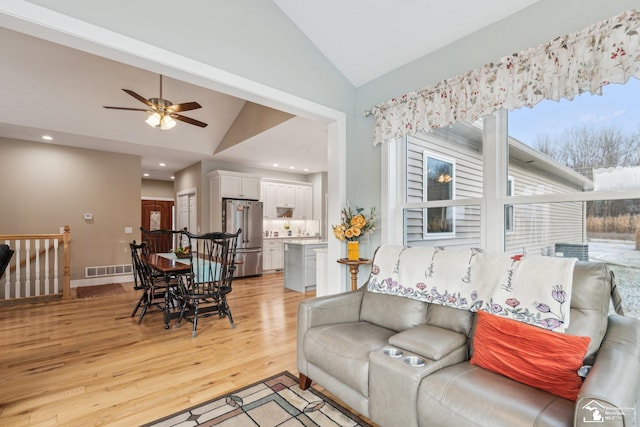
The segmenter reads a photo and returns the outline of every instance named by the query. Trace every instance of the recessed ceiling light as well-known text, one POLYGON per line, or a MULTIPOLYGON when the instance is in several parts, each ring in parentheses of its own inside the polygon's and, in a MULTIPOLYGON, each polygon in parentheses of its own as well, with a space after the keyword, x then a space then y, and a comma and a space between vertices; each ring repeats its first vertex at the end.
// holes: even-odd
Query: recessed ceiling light
POLYGON ((275 163, 273 163, 273 167, 279 167, 279 164, 275 163))
POLYGON ((174 180, 175 178, 175 176, 171 176, 171 179, 174 180))
POLYGON ((143 176, 145 177, 149 177, 149 173, 144 173, 143 176))
POLYGON ((160 164, 159 162, 159 166, 161 167, 165 167, 166 165, 166 164, 161 162, 160 164))
POLYGON ((54 140, 52 139, 54 138, 49 135, 43 135, 41 138, 44 140, 49 141, 54 140))
POLYGON ((292 170, 296 168, 294 166, 290 166, 290 167, 288 168, 292 170))
POLYGON ((304 168, 304 171, 307 172, 310 170, 308 168, 304 168))

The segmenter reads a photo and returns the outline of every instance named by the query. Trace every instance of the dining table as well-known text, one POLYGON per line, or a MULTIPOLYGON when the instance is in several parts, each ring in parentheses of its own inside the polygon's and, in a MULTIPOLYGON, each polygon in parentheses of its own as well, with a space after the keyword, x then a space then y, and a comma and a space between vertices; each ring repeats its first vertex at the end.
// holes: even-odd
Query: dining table
POLYGON ((173 253, 155 253, 147 255, 146 260, 147 264, 154 270, 164 275, 166 285, 164 299, 164 325, 165 329, 169 329, 169 323, 172 317, 177 317, 176 313, 171 313, 170 309, 171 291, 170 281, 174 277, 183 275, 191 272, 191 267, 189 258, 179 258, 173 253))

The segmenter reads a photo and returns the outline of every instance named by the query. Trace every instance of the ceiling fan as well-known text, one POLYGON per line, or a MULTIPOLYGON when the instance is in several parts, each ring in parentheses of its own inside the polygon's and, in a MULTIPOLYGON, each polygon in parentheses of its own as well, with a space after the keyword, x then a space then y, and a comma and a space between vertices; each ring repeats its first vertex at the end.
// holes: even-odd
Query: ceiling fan
POLYGON ((162 97, 162 75, 160 75, 160 94, 158 98, 152 98, 146 99, 132 90, 126 89, 121 89, 126 93, 135 98, 149 107, 149 109, 123 107, 103 106, 104 108, 113 109, 135 111, 143 111, 149 113, 146 123, 153 127, 158 127, 164 130, 173 128, 176 124, 175 120, 177 120, 204 128, 207 124, 192 118, 187 117, 177 113, 201 108, 201 105, 196 102, 190 102, 178 104, 173 104, 162 97))

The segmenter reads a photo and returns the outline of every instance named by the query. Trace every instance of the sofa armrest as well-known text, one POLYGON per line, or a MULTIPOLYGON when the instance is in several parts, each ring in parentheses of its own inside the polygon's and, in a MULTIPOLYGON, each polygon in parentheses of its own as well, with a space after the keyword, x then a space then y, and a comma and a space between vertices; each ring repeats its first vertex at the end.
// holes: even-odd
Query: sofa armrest
POLYGON ((597 411, 596 417, 602 417, 603 424, 609 426, 622 426, 637 425, 638 417, 637 403, 639 399, 640 385, 640 320, 611 314, 608 321, 608 327, 593 367, 584 382, 579 392, 575 410, 575 426, 592 425, 594 421, 594 411, 597 411))
POLYGON ((297 362, 298 372, 307 375, 307 362, 304 356, 303 347, 304 337, 307 330, 313 327, 322 325, 339 323, 358 322, 360 319, 360 309, 364 292, 360 290, 361 291, 351 292, 315 298, 308 300, 302 301, 298 304, 297 321, 297 362))
POLYGON ((348 292, 346 293, 338 294, 315 298, 308 300, 301 301, 298 305, 297 321, 298 332, 303 332, 312 327, 322 325, 336 323, 355 322, 360 320, 360 311, 363 294, 363 292, 348 292))

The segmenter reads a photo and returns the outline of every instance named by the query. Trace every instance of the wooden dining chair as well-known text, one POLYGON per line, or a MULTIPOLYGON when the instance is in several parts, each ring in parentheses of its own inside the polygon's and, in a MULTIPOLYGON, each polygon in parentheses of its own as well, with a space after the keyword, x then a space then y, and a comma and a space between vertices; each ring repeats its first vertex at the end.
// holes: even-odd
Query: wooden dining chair
POLYGON ((185 230, 183 232, 189 243, 191 272, 184 277, 184 284, 180 298, 182 303, 178 324, 179 325, 184 318, 193 323, 192 337, 196 337, 196 332, 199 319, 217 314, 219 318, 228 317, 232 327, 235 328, 231 311, 227 302, 227 296, 232 290, 232 282, 235 269, 235 261, 237 241, 241 228, 235 233, 224 233, 220 232, 195 235, 185 230))
MULTIPOLYGON (((142 290, 142 294, 137 302, 131 315, 133 318, 141 307, 142 309, 137 324, 141 323, 147 311, 151 306, 155 306, 160 311, 164 310, 164 297, 167 285, 164 274, 162 277, 155 277, 152 270, 145 261, 148 254, 147 242, 143 242, 138 245, 135 240, 129 244, 131 252, 132 262, 134 272, 134 290, 142 290)), ((168 286, 177 287, 178 284, 177 280, 172 280, 168 286)))
MULTIPOLYGON (((142 242, 146 243, 145 251, 145 255, 148 255, 158 253, 168 253, 176 248, 181 246, 181 240, 182 232, 178 230, 161 229, 155 230, 148 230, 142 227, 140 227, 142 242)), ((157 279, 164 276, 163 274, 152 270, 151 274, 157 279)))
POLYGON ((0 279, 3 276, 5 271, 8 266, 11 259, 14 253, 14 251, 8 245, 4 244, 0 244, 0 279))
POLYGON ((181 246, 181 242, 182 230, 174 230, 166 229, 150 230, 140 227, 142 241, 146 243, 149 253, 166 253, 170 252, 176 248, 181 246))

